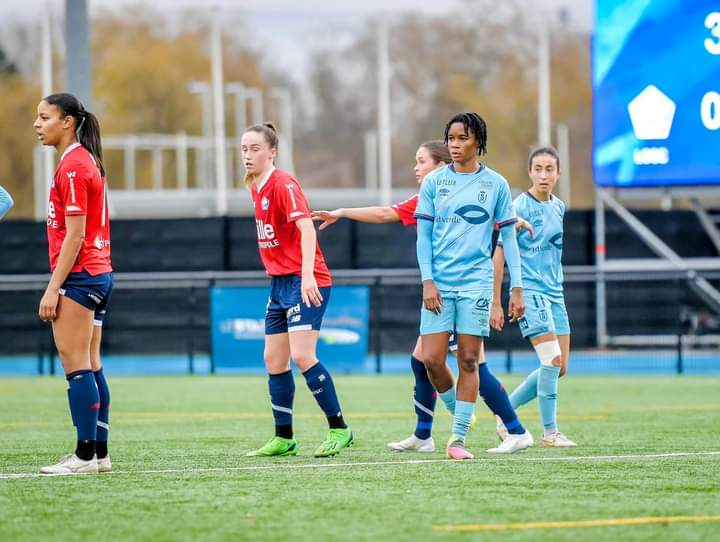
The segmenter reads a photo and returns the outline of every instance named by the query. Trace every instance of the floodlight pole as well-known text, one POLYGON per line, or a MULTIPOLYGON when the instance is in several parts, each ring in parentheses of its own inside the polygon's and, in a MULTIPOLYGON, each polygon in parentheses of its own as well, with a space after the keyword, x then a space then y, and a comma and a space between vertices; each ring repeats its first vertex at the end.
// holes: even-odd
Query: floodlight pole
POLYGON ((537 141, 538 145, 551 145, 551 120, 550 87, 550 44, 549 31, 546 20, 541 16, 539 21, 538 62, 538 132, 537 141))
POLYGON ((66 54, 66 69, 65 86, 67 91, 75 95, 82 102, 86 109, 92 110, 91 89, 91 61, 89 37, 89 20, 87 0, 65 0, 65 32, 66 54))
POLYGON ((214 140, 216 172, 216 211, 219 216, 225 216, 228 212, 227 185, 227 158, 225 144, 225 119, 222 50, 220 20, 220 11, 218 7, 213 14, 211 28, 211 48, 212 82, 214 125, 214 140))
POLYGON ((390 205, 392 201, 392 162, 390 110, 390 77, 388 28, 386 19, 379 19, 377 31, 378 77, 378 129, 379 151, 379 171, 380 205, 390 205))
MULTIPOLYGON (((36 191, 35 198, 35 219, 42 220, 46 218, 47 210, 47 204, 49 197, 49 187, 54 175, 54 159, 55 153, 53 148, 46 146, 42 146, 42 175, 41 182, 35 187, 36 191)), ((49 15, 41 18, 41 61, 42 83, 42 96, 45 97, 53 93, 52 53, 52 34, 49 15)))

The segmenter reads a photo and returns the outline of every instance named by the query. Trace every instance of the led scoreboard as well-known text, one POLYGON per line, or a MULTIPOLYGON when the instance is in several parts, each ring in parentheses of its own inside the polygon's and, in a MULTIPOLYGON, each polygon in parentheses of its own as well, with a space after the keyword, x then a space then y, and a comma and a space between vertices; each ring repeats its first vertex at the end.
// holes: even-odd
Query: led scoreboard
POLYGON ((601 186, 623 187, 720 184, 720 0, 596 0, 596 21, 592 45, 593 127, 593 164, 595 183, 601 186))

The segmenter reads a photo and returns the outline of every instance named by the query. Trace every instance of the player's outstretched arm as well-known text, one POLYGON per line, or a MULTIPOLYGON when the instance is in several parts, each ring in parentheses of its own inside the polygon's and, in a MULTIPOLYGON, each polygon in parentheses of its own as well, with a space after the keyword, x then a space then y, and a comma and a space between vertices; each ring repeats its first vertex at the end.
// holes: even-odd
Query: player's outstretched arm
POLYGON ((4 188, 0 186, 0 220, 2 220, 14 205, 13 199, 10 195, 4 188))
POLYGON ((391 206, 375 206, 371 207, 345 208, 339 208, 332 211, 321 210, 312 212, 313 221, 322 221, 319 229, 322 230, 333 224, 342 218, 353 220, 366 223, 372 223, 376 224, 397 222, 401 220, 399 215, 391 206))
POLYGON ((490 323, 492 328, 498 331, 502 330, 504 322, 504 312, 502 306, 502 285, 504 274, 504 269, 505 263, 504 252, 502 246, 498 245, 493 256, 493 267, 494 271, 493 278, 493 300, 491 310, 491 314, 490 323))

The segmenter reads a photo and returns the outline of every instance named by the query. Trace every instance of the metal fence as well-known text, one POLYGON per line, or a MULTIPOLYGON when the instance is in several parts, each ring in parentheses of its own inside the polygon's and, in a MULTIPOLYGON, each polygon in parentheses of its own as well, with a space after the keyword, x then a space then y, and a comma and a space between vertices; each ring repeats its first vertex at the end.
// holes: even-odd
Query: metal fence
MULTIPOLYGON (((566 300, 573 328, 573 371, 608 372, 720 372, 720 324, 717 317, 687 284, 687 275, 681 271, 611 270, 602 272, 607 285, 608 334, 606 345, 601 348, 596 344, 595 290, 600 271, 591 266, 566 266, 566 300)), ((175 371, 216 372, 209 337, 208 294, 213 286, 255 286, 267 284, 267 278, 262 272, 118 273, 104 346, 106 356, 125 358, 130 367, 142 365, 146 372, 161 371, 166 361, 175 371), (152 309, 162 315, 162 323, 153 322, 152 309), (142 308, 136 299, 143 299, 148 307, 142 308), (112 339, 117 333, 125 342, 112 339)), ((417 269, 336 270, 334 277, 336 285, 366 285, 371 289, 369 358, 363 369, 370 372, 387 372, 404 370, 417 333, 421 292, 417 269)), ((47 285, 48 275, 0 275, 0 304, 5 309, 1 365, 7 373, 10 361, 30 363, 40 373, 55 373, 57 361, 49 330, 30 312, 47 285), (31 338, 15 350, 12 346, 25 332, 31 338), (14 311, 24 311, 14 324, 8 319, 14 311), (22 308, 17 301, 22 296, 22 308)), ((501 334, 492 334, 487 343, 489 363, 508 372, 523 371, 536 364, 532 351, 522 339, 516 326, 508 326, 501 334)), ((700 271, 709 280, 720 280, 720 270, 700 271)))

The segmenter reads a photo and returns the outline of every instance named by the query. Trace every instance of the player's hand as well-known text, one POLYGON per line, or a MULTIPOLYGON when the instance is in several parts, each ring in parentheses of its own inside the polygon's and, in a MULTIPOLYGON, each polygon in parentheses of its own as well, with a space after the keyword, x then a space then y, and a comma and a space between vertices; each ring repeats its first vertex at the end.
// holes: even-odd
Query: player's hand
POLYGON ((301 293, 302 301, 308 308, 312 305, 316 307, 320 307, 323 301, 323 297, 319 290, 316 280, 312 274, 303 275, 301 281, 301 293))
POLYGON ((423 281, 423 303, 425 308, 437 315, 441 313, 442 309, 442 299, 439 291, 432 280, 423 281))
POLYGON ((515 322, 524 315, 525 307, 523 297, 523 292, 522 288, 516 288, 512 288, 508 308, 509 322, 515 322))
POLYGON ((527 221, 523 219, 518 217, 518 221, 516 224, 516 232, 521 233, 523 229, 529 233, 532 239, 534 239, 535 232, 533 226, 527 221))
POLYGON ((504 312, 501 303, 498 301, 493 301, 491 308, 490 324, 493 329, 497 331, 502 331, 504 323, 504 312))
POLYGON ((319 227, 320 230, 323 230, 336 222, 342 217, 340 208, 332 211, 321 210, 317 211, 313 211, 311 214, 313 221, 322 221, 322 223, 319 227))
POLYGON ((57 317, 57 307, 59 300, 59 291, 49 288, 45 292, 40 303, 38 312, 39 318, 43 321, 54 321, 57 317))

